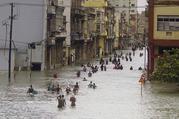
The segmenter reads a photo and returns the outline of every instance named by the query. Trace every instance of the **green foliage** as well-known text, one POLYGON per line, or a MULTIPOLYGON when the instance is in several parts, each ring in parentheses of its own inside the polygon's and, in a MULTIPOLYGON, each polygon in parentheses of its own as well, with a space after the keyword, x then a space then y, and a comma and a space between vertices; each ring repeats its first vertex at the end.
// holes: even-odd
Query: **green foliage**
POLYGON ((158 56, 157 62, 157 66, 155 70, 152 74, 150 78, 152 79, 150 80, 158 80, 166 82, 179 82, 179 49, 173 49, 169 51, 164 51, 163 55, 159 57, 158 56))

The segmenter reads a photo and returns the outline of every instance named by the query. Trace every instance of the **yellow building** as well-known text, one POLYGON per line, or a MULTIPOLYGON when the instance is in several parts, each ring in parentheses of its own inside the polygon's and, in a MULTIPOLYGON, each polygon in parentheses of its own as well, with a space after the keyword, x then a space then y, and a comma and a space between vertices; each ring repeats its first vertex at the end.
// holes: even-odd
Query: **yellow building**
POLYGON ((97 7, 95 8, 107 7, 108 6, 107 1, 108 0, 84 0, 82 4, 82 6, 87 7, 97 7))
POLYGON ((85 18, 83 22, 83 29, 85 41, 84 45, 85 45, 84 49, 84 53, 83 57, 87 59, 90 59, 95 57, 96 53, 96 40, 94 35, 95 35, 96 28, 95 23, 95 17, 96 13, 94 8, 85 8, 85 18))
POLYGON ((154 39, 158 40, 161 39, 159 40, 165 39, 174 40, 178 40, 179 38, 179 6, 165 6, 161 7, 161 5, 158 5, 158 7, 155 7, 154 10, 155 11, 154 14, 154 39))
POLYGON ((82 6, 86 7, 90 7, 95 8, 96 12, 96 18, 95 23, 96 21, 96 28, 97 42, 96 42, 98 49, 97 54, 100 58, 101 57, 104 55, 105 51, 105 41, 107 36, 106 25, 107 19, 108 21, 106 14, 104 13, 106 13, 105 9, 108 5, 107 0, 85 0, 82 4, 82 6))
POLYGON ((119 43, 120 32, 119 27, 119 17, 116 13, 115 16, 115 24, 114 31, 115 35, 114 44, 114 49, 118 49, 120 44, 119 43))

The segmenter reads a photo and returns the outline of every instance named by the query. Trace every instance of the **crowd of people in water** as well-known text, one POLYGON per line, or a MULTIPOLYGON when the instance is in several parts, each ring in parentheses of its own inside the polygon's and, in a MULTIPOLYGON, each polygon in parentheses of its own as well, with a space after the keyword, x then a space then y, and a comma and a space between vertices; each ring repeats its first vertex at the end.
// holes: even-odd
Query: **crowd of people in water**
MULTIPOLYGON (((89 88, 96 89, 97 87, 96 83, 92 81, 91 81, 90 77, 91 77, 100 70, 101 71, 107 71, 107 66, 109 63, 109 62, 114 65, 113 69, 116 70, 123 70, 124 67, 122 63, 121 64, 121 60, 123 60, 127 62, 132 62, 133 60, 133 56, 135 56, 135 49, 132 48, 132 51, 127 53, 119 52, 121 53, 117 54, 116 51, 113 56, 111 56, 108 58, 101 58, 99 61, 99 65, 93 65, 92 63, 88 62, 87 64, 83 64, 81 65, 81 69, 76 72, 77 79, 81 77, 81 73, 87 73, 87 77, 84 77, 83 76, 82 81, 88 81, 87 78, 88 77, 90 79, 87 87, 89 88)), ((80 88, 78 81, 77 83, 76 81, 75 85, 69 86, 69 85, 64 88, 61 87, 58 82, 54 83, 55 82, 50 82, 47 88, 48 91, 52 93, 56 93, 58 95, 57 97, 58 103, 57 107, 60 108, 64 108, 66 105, 66 101, 65 96, 63 92, 63 90, 67 93, 65 94, 70 96, 69 100, 71 104, 71 107, 75 107, 76 105, 76 95, 77 95, 80 88)), ((27 92, 28 94, 33 95, 37 94, 37 91, 34 90, 31 84, 30 87, 27 92)), ((53 80, 57 79, 57 74, 54 74, 53 77, 54 78, 53 80)), ((135 68, 132 66, 131 65, 129 70, 133 70, 135 68)), ((143 53, 141 53, 140 52, 139 57, 142 57, 143 55, 143 53)), ((142 67, 138 67, 138 70, 143 70, 142 67)))

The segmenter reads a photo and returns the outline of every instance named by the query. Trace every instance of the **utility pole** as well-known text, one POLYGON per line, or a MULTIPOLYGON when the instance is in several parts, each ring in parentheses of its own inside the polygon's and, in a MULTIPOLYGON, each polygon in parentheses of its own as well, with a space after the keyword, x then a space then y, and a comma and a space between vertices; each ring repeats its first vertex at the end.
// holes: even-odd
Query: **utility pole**
POLYGON ((11 57, 12 43, 12 36, 13 22, 13 18, 14 20, 13 16, 14 12, 13 14, 14 11, 13 10, 14 4, 12 3, 10 3, 11 10, 10 21, 10 35, 9 48, 9 66, 8 70, 9 68, 8 73, 8 79, 10 84, 11 80, 11 57))
POLYGON ((32 48, 31 46, 31 50, 30 53, 31 51, 30 60, 30 78, 31 80, 32 70, 32 48))

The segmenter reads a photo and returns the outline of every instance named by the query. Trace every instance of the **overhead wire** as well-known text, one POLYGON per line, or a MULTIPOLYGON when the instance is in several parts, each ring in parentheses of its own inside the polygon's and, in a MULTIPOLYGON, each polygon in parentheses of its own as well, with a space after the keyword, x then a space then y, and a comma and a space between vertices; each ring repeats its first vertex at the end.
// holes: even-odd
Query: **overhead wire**
MULTIPOLYGON (((24 44, 28 45, 30 43, 26 42, 18 41, 14 41, 15 43, 24 44)), ((0 39, 0 41, 5 41, 7 39, 0 39)), ((9 40, 8 40, 6 41, 11 41, 9 40)))
POLYGON ((4 7, 9 5, 11 3, 3 3, 5 4, 0 4, 0 7, 4 7))

